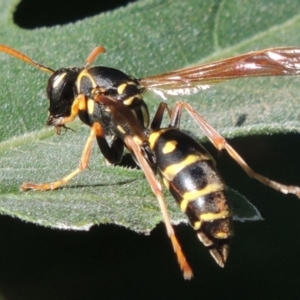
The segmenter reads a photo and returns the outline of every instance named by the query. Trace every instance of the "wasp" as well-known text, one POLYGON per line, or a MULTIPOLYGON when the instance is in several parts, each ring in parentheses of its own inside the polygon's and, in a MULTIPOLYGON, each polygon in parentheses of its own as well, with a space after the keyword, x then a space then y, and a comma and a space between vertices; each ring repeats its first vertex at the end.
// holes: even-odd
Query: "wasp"
POLYGON ((169 237, 185 279, 190 279, 193 274, 177 239, 169 217, 161 186, 155 174, 159 173, 165 185, 188 218, 200 240, 209 250, 214 259, 221 267, 225 266, 229 251, 229 244, 233 234, 232 223, 232 215, 225 185, 217 171, 212 157, 197 141, 182 131, 179 125, 183 108, 192 117, 215 147, 219 150, 226 150, 249 176, 274 189, 286 194, 290 193, 300 197, 300 187, 290 186, 273 181, 251 169, 243 159, 219 133, 198 113, 187 103, 177 102, 172 109, 164 102, 160 104, 151 123, 148 108, 143 99, 144 92, 151 91, 165 98, 169 95, 190 95, 219 82, 242 77, 298 75, 300 71, 300 48, 272 48, 249 53, 215 62, 139 79, 128 75, 116 69, 101 66, 89 67, 99 54, 105 52, 105 48, 101 46, 96 47, 87 58, 83 68, 62 68, 55 71, 50 68, 36 62, 27 56, 5 45, 0 45, 0 50, 51 74, 47 86, 47 95, 50 103, 47 124, 53 126, 57 134, 78 116, 82 122, 90 127, 90 132, 81 156, 79 166, 62 179, 49 183, 22 183, 21 191, 34 190, 52 190, 61 187, 86 168, 90 159, 92 143, 95 139, 105 159, 111 163, 118 163, 122 159, 124 147, 128 149, 143 172, 158 201, 169 237), (168 127, 161 127, 161 121, 166 110, 170 119, 168 127))

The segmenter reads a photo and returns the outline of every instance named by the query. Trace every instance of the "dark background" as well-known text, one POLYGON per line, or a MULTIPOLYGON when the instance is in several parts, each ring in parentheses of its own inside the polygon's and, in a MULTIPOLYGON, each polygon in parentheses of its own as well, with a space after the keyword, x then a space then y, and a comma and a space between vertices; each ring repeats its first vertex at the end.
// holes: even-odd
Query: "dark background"
POLYGON ((138 0, 89 0, 79 1, 57 0, 22 0, 17 7, 16 11, 14 13, 14 22, 19 26, 23 28, 30 29, 47 26, 61 25, 76 21, 84 18, 92 16, 124 6, 130 3, 138 0))
MULTIPOLYGON (((254 203, 265 218, 264 222, 235 223, 235 236, 227 265, 224 270, 218 267, 196 237, 192 229, 184 225, 176 226, 176 232, 194 272, 195 278, 189 282, 183 279, 165 231, 164 224, 160 224, 147 236, 137 234, 127 229, 113 225, 94 226, 89 232, 76 232, 55 230, 38 226, 5 216, 0 216, 0 291, 7 300, 42 299, 157 299, 235 299, 298 299, 300 291, 300 201, 294 196, 282 195, 250 179, 226 154, 218 155, 211 145, 205 145, 217 158, 219 169, 227 184, 244 195, 254 203)), ((300 138, 298 134, 238 138, 230 141, 254 169, 278 181, 300 185, 300 164, 299 160, 300 138)), ((40 1, 23 0, 15 12, 14 19, 19 26, 25 28, 33 28, 67 23, 102 12, 104 3, 111 3, 104 10, 109 10, 125 4, 130 1, 83 1, 80 10, 73 5, 67 12, 60 9, 63 0, 40 1), (54 7, 57 11, 48 12, 54 7)))

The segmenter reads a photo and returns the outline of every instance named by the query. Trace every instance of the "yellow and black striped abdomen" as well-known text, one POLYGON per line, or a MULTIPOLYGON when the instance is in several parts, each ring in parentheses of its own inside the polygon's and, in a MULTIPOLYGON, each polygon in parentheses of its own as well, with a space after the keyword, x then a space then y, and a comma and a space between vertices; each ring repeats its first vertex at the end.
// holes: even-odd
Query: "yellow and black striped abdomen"
POLYGON ((219 265, 223 267, 228 256, 230 240, 233 234, 232 227, 231 212, 227 195, 226 187, 216 169, 213 160, 207 151, 197 142, 193 138, 177 129, 171 128, 154 131, 150 134, 149 139, 150 148, 156 156, 157 166, 164 183, 171 193, 183 212, 186 214, 192 226, 196 231, 198 236, 201 241, 209 250, 211 254, 219 265))

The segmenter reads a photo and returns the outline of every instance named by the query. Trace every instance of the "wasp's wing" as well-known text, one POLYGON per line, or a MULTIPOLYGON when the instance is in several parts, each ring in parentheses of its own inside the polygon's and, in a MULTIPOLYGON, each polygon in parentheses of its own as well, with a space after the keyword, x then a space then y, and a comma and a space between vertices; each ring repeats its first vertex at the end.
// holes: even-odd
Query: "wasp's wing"
POLYGON ((148 90, 152 91, 164 98, 168 95, 189 95, 208 88, 212 85, 222 81, 244 77, 271 76, 294 75, 300 74, 300 48, 290 47, 292 48, 271 48, 252 52, 226 59, 214 62, 177 70, 154 76, 147 77, 140 79, 141 86, 148 90))

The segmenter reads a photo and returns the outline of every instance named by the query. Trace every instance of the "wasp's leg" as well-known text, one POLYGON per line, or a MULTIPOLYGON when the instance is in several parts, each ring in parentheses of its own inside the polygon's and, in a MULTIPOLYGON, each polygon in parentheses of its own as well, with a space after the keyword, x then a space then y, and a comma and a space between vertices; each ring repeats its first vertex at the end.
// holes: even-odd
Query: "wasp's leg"
MULTIPOLYGON (((51 114, 50 114, 46 123, 49 127, 51 125, 55 126, 55 132, 60 135, 60 128, 66 124, 72 122, 78 115, 82 114, 82 112, 87 110, 86 106, 87 101, 85 95, 83 94, 78 94, 80 95, 76 96, 71 107, 71 111, 69 116, 60 117, 56 117, 51 114)), ((89 124, 84 121, 81 119, 84 123, 89 124)))
POLYGON ((82 171, 88 167, 88 164, 90 159, 92 144, 95 138, 100 135, 103 134, 102 128, 99 123, 94 123, 91 128, 90 133, 83 151, 81 157, 80 162, 78 168, 60 180, 49 183, 38 184, 32 183, 23 183, 21 187, 19 188, 23 191, 32 190, 36 191, 40 190, 53 190, 58 188, 64 185, 69 182, 72 178, 79 174, 82 171))
POLYGON ((185 108, 188 112, 194 119, 204 132, 209 139, 218 150, 222 150, 225 149, 229 154, 241 167, 248 175, 248 176, 257 180, 263 184, 280 192, 286 194, 294 194, 300 198, 300 187, 296 186, 286 185, 280 183, 272 180, 252 170, 249 166, 244 160, 226 140, 226 139, 219 134, 211 125, 207 123, 205 119, 198 114, 188 103, 177 102, 172 112, 171 123, 174 121, 176 123, 180 117, 182 108, 185 108))
POLYGON ((156 130, 160 128, 161 126, 162 121, 165 111, 166 110, 167 110, 169 118, 171 118, 172 112, 170 108, 167 103, 163 102, 161 102, 158 107, 156 111, 155 115, 151 123, 151 128, 152 130, 156 130))
POLYGON ((170 238, 173 246, 174 252, 176 253, 179 265, 183 272, 184 279, 192 279, 193 275, 191 268, 188 263, 182 250, 178 240, 177 239, 173 228, 171 223, 166 205, 165 200, 162 193, 162 189, 160 184, 156 178, 151 168, 144 157, 143 157, 141 149, 139 145, 134 141, 133 137, 129 135, 125 137, 124 141, 126 145, 134 154, 150 185, 153 192, 158 200, 163 217, 169 238, 170 238))
POLYGON ((106 142, 105 136, 97 136, 96 138, 99 148, 105 159, 108 164, 117 164, 121 162, 123 155, 124 149, 124 145, 123 140, 115 136, 112 141, 110 145, 106 142))

